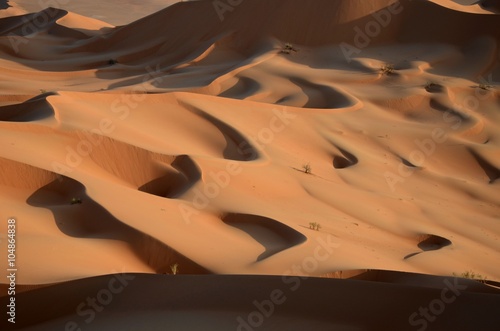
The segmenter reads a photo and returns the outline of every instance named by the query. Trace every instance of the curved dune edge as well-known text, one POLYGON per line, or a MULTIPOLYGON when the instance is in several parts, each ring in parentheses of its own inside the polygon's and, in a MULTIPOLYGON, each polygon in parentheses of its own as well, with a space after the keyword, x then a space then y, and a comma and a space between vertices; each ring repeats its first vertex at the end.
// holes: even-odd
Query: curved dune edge
POLYGON ((306 236, 284 224, 272 219, 263 216, 234 213, 230 213, 221 218, 223 222, 245 233, 251 237, 257 242, 265 248, 265 251, 257 257, 257 261, 260 261, 270 257, 273 255, 297 245, 301 244, 307 240, 306 236))
POLYGON ((458 11, 474 14, 500 14, 498 10, 498 5, 496 5, 497 9, 492 8, 495 4, 491 1, 479 1, 470 5, 463 5, 456 1, 452 0, 430 0, 430 1, 446 8, 458 11), (491 3, 493 6, 488 5, 487 2, 491 3), (483 3, 487 4, 485 7, 483 3))
POLYGON ((19 96, 20 99, 13 101, 24 100, 20 103, 16 103, 9 105, 0 106, 0 121, 9 122, 33 122, 50 118, 55 118, 54 110, 46 99, 47 95, 41 95, 25 100, 23 96, 19 96))
POLYGON ((130 246, 130 252, 150 268, 152 273, 166 274, 174 272, 172 268, 177 265, 175 272, 181 274, 205 274, 209 271, 195 263, 164 243, 153 237, 143 233, 121 222, 112 215, 104 208, 86 194, 84 185, 67 177, 60 177, 36 190, 27 200, 27 204, 40 208, 45 208, 51 211, 58 229, 65 235, 77 239, 88 238, 106 241, 111 240, 121 241, 130 246))
POLYGON ((0 179, 0 186, 27 190, 30 194, 26 200, 26 204, 30 206, 49 210, 53 215, 53 222, 57 229, 57 233, 74 240, 85 239, 97 240, 110 243, 114 241, 123 242, 126 248, 122 250, 123 255, 117 254, 115 258, 135 258, 142 262, 144 269, 156 273, 172 273, 172 268, 175 264, 179 265, 177 272, 183 274, 205 274, 210 272, 184 256, 175 250, 152 236, 143 233, 123 223, 112 215, 102 206, 87 195, 85 186, 77 181, 37 167, 0 157, 0 165, 2 172, 0 179))
POLYGON ((5 81, 0 98, 0 218, 8 218, 12 209, 26 226, 24 253, 26 269, 38 271, 19 275, 28 284, 106 274, 121 266, 126 272, 165 273, 177 262, 181 273, 280 274, 295 266, 312 268, 317 276, 335 270, 388 268, 403 271, 449 274, 472 269, 497 281, 500 277, 497 265, 499 246, 499 116, 498 15, 483 15, 450 9, 427 1, 400 1, 403 11, 392 16, 391 25, 349 57, 338 47, 342 42, 355 44, 356 33, 392 7, 393 0, 379 0, 361 3, 351 1, 257 0, 244 1, 221 21, 211 1, 184 2, 123 27, 87 31, 94 23, 60 9, 40 12, 53 17, 26 41, 26 28, 35 18, 35 14, 1 19, 0 66, 5 81), (273 231, 265 221, 244 231, 221 221, 227 211, 237 215, 259 215, 283 226, 273 231), (54 182, 57 172, 81 184, 64 197, 43 189, 54 182), (442 239, 435 249, 419 248, 414 234, 438 234, 442 239), (76 209, 100 216, 89 223, 75 217, 76 209), (125 224, 97 234, 101 220, 125 224), (50 261, 36 260, 34 252, 59 257, 50 261), (77 193, 84 199, 81 205, 68 205, 77 193), (323 247, 328 255, 312 261, 311 257, 323 247), (287 41, 298 51, 284 53, 287 41), (394 65, 394 72, 383 73, 387 65, 394 65), (271 20, 255 20, 266 12, 271 20), (108 233, 119 229, 118 240, 108 233), (186 14, 203 29, 185 19, 186 14), (492 86, 478 87, 485 80, 492 86), (78 260, 70 253, 79 251, 78 260), (309 224, 320 224, 316 231, 309 224))
MULTIPOLYGON (((387 145, 393 149, 394 159, 388 159, 397 177, 401 166, 416 172, 407 180, 418 180, 427 176, 443 177, 441 183, 453 198, 463 202, 464 196, 482 199, 490 191, 494 192, 498 169, 492 152, 481 152, 486 146, 470 143, 466 146, 447 148, 443 142, 434 142, 434 148, 454 162, 434 162, 432 157, 424 166, 411 164, 416 148, 426 148, 434 128, 426 129, 420 122, 402 121, 408 129, 420 133, 395 139, 378 135, 367 140, 368 125, 360 132, 357 112, 339 114, 335 121, 336 132, 324 126, 330 120, 321 112, 304 113, 300 108, 289 108, 236 100, 221 101, 218 97, 187 93, 144 94, 135 114, 155 116, 136 117, 144 126, 124 126, 125 131, 111 134, 112 138, 92 134, 92 139, 99 142, 81 167, 76 167, 72 175, 93 190, 96 200, 120 220, 134 228, 154 236, 155 230, 136 213, 134 218, 127 216, 138 199, 146 203, 168 203, 155 208, 163 212, 161 217, 155 215, 152 220, 162 227, 163 241, 169 245, 177 230, 204 234, 204 244, 217 239, 217 234, 229 234, 219 227, 210 227, 211 217, 222 210, 234 210, 234 205, 242 209, 246 200, 234 199, 243 192, 258 205, 263 203, 250 194, 257 183, 270 200, 276 197, 288 197, 297 203, 309 202, 329 215, 320 219, 279 214, 271 218, 300 229, 317 220, 325 230, 316 233, 300 231, 308 240, 305 245, 287 245, 287 249, 254 263, 258 254, 248 251, 249 259, 233 249, 231 258, 238 262, 232 269, 216 254, 209 256, 178 240, 171 246, 203 268, 223 272, 280 273, 298 250, 305 257, 316 237, 334 234, 339 237, 352 238, 352 228, 362 226, 355 231, 365 241, 373 236, 368 229, 377 229, 385 237, 393 233, 392 225, 405 215, 405 211, 391 204, 392 199, 371 196, 372 183, 359 176, 359 171, 372 167, 379 176, 389 169, 379 165, 380 158, 387 155, 387 145), (179 157, 176 164, 173 147, 188 152, 187 146, 164 145, 169 139, 149 140, 154 129, 167 125, 178 130, 177 120, 185 126, 185 119, 180 114, 194 115, 209 137, 219 135, 212 145, 218 148, 217 154, 198 147, 205 155, 179 157), (227 173, 227 164, 237 165, 245 175, 230 177, 232 184, 219 200, 213 198, 213 208, 194 210, 200 215, 196 222, 197 229, 182 226, 185 222, 175 208, 197 202, 201 192, 207 192, 222 170, 227 173), (276 131, 276 139, 283 139, 284 145, 263 143, 257 133, 271 121, 288 112, 289 130, 276 131), (381 215, 379 205, 365 211, 347 202, 354 197, 374 199, 386 211, 381 215), (314 160, 312 177, 301 172, 301 162, 314 160), (246 160, 233 157, 241 143, 251 159, 246 160), (473 181, 476 186, 462 187, 454 181, 454 176, 473 181), (288 148, 304 153, 305 157, 279 156, 288 148), (282 188, 269 186, 270 178, 289 183, 282 188), (263 174, 259 173, 272 158, 279 163, 263 174), (342 194, 333 194, 329 186, 334 181, 342 194), (142 139, 132 140, 133 135, 139 128, 142 139), (196 111, 184 106, 188 98, 196 111), (310 132, 310 123, 319 128, 318 132, 310 132), (166 105, 176 112, 162 112, 166 105), (304 132, 308 138, 308 144, 302 144, 304 132), (257 146, 264 151, 260 155, 253 146, 257 146), (337 223, 343 217, 349 225, 337 223), (290 176, 288 168, 297 169, 290 176), (105 179, 106 187, 98 183, 105 179), (226 154, 228 144, 232 153, 226 154), (306 120, 297 121, 295 115, 306 120), (259 117, 255 117, 257 105, 259 117), (254 185, 248 186, 249 178, 254 185)), ((76 151, 79 142, 92 140, 85 133, 102 114, 109 116, 109 107, 115 99, 115 95, 74 92, 62 92, 47 97, 59 121, 65 125, 65 131, 41 125, 45 119, 35 119, 31 122, 2 122, 0 128, 12 142, 24 143, 19 132, 27 132, 40 139, 44 134, 63 137, 76 151), (72 100, 82 105, 77 111, 69 106, 72 100)), ((417 256, 408 263, 399 261, 415 251, 415 246, 408 247, 404 233, 398 233, 396 238, 401 251, 383 263, 393 263, 395 269, 412 270, 422 268, 423 255, 417 256)), ((23 163, 18 159, 9 173, 4 173, 5 185, 22 189, 38 189, 15 181, 16 176, 22 174, 29 184, 38 182, 23 174, 23 163)), ((369 125, 395 119, 383 107, 359 109, 360 113, 372 118, 369 125)), ((32 161, 41 164, 48 159, 43 167, 48 168, 55 159, 63 163, 65 155, 48 154, 32 161)), ((487 208, 481 217, 486 226, 495 214, 494 203, 496 195, 491 194, 486 201, 491 200, 493 208, 487 208)), ((459 243, 466 244, 470 234, 459 229, 448 231, 446 237, 459 236, 459 243)), ((30 141, 41 147, 54 146, 64 152, 66 146, 44 139, 30 141)), ((405 226, 416 228, 429 219, 417 213, 414 221, 405 226)), ((220 245, 219 255, 237 241, 236 236, 220 245)), ((427 229, 418 229, 422 233, 437 233, 435 224, 426 224, 427 229)), ((445 122, 442 128, 451 131, 449 142, 458 131, 445 122)), ((434 271, 433 254, 427 254, 430 260, 423 267, 434 271)), ((475 212, 471 205, 464 203, 464 216, 475 212)), ((483 244, 488 249, 495 248, 494 236, 483 244)), ((410 205, 415 208, 431 208, 424 201, 410 205)), ((362 259, 354 268, 368 267, 371 262, 362 259)), ((8 159, 12 144, 2 151, 8 159)), ((388 191, 391 187, 380 177, 381 184, 388 191)), ((168 271, 169 264, 154 268, 168 271)), ((490 130, 495 127, 490 120, 485 121, 490 130)), ((339 265, 351 263, 346 256, 339 265)), ((458 271, 468 266, 461 265, 452 267, 458 271)), ((463 216, 454 215, 454 220, 463 221, 463 216)), ((451 252, 444 248, 440 253, 445 255, 451 252)), ((490 117, 489 110, 479 116, 490 117)), ((378 256, 379 252, 368 254, 372 257, 378 256)), ((332 258, 327 264, 338 263, 332 258)), ((17 155, 28 159, 28 154, 17 155)))
MULTIPOLYGON (((312 327, 316 330, 330 330, 334 327, 343 330, 386 330, 391 329, 408 330, 425 320, 418 312, 420 307, 442 298, 443 288, 448 288, 447 296, 455 298, 453 305, 442 303, 447 313, 433 320, 432 327, 439 329, 451 327, 455 330, 469 330, 469 323, 482 330, 493 330, 499 320, 495 310, 500 301, 499 292, 471 280, 408 274, 394 274, 382 272, 386 279, 381 281, 323 279, 317 278, 302 279, 295 277, 251 276, 168 276, 136 274, 117 274, 71 281, 18 294, 18 315, 27 316, 11 327, 12 330, 53 330, 67 325, 89 327, 93 330, 106 330, 111 322, 114 328, 125 328, 140 321, 143 328, 153 329, 160 326, 182 330, 202 330, 208 328, 221 330, 254 329, 247 323, 256 323, 251 319, 259 320, 258 326, 264 330, 269 330, 312 327), (96 298, 97 309, 90 306, 87 298, 96 298), (351 310, 354 305, 363 312, 363 319, 359 319, 359 312, 351 310), (123 317, 118 320, 115 315, 124 313, 123 317), (425 285, 417 284, 415 280, 423 281, 425 285), (47 299, 52 304, 43 304, 47 299)), ((0 297, 0 303, 6 303, 6 297, 0 297)))

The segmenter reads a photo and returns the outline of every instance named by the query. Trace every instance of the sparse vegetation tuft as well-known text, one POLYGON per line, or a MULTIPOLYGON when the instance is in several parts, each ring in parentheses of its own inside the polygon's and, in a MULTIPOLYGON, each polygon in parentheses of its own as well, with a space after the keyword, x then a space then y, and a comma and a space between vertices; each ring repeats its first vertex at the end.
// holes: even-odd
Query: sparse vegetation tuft
POLYGON ((172 265, 171 264, 170 268, 173 275, 176 275, 177 274, 179 270, 178 267, 178 263, 176 263, 172 265))
POLYGON ((486 277, 480 274, 476 274, 474 271, 470 270, 471 271, 466 271, 460 274, 453 273, 453 276, 458 277, 474 280, 484 283, 487 279, 486 277))
POLYGON ((302 167, 303 171, 305 172, 303 173, 310 174, 311 174, 312 170, 312 169, 309 163, 305 164, 302 167))
POLYGON ((319 223, 315 222, 310 222, 309 224, 309 228, 313 230, 319 231, 321 227, 321 225, 319 223))
POLYGON ((79 198, 74 197, 74 199, 73 197, 70 203, 72 205, 77 204, 81 204, 82 202, 83 201, 79 198))
POLYGON ((117 59, 110 59, 108 62, 109 65, 113 65, 119 63, 117 59))
POLYGON ((291 54, 293 52, 297 52, 298 50, 296 48, 295 49, 291 43, 286 43, 285 45, 280 52, 280 53, 287 54, 291 54))
POLYGON ((481 89, 484 90, 489 90, 493 87, 491 85, 480 83, 482 84, 477 85, 476 87, 481 89))
POLYGON ((385 64, 380 68, 380 72, 385 75, 390 75, 394 73, 395 71, 395 69, 393 65, 389 64, 385 64))

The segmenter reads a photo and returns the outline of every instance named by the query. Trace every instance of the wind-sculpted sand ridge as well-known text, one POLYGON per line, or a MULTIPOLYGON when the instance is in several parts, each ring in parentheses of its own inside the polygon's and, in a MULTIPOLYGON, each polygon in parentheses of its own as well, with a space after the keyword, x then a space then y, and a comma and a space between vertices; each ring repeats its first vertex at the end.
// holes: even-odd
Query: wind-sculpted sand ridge
MULTIPOLYGON (((295 228, 317 221, 324 228, 313 237, 331 233, 341 238, 354 231, 335 222, 339 217, 349 224, 368 224, 366 230, 356 234, 368 238, 374 226, 399 238, 401 248, 405 247, 405 231, 424 231, 423 225, 429 222, 428 213, 439 215, 432 218, 465 220, 464 216, 475 211, 476 199, 494 201, 495 181, 499 167, 495 160, 496 142, 489 137, 486 144, 463 138, 473 121, 483 123, 475 135, 485 132, 490 137, 495 137, 496 124, 494 104, 497 97, 494 90, 488 91, 480 113, 463 108, 458 115, 431 99, 424 87, 417 87, 422 97, 415 99, 426 116, 425 121, 407 115, 401 117, 400 109, 411 108, 398 101, 370 102, 346 112, 325 111, 319 108, 298 108, 184 93, 129 94, 125 93, 93 93, 61 92, 3 107, 5 119, 1 127, 11 146, 2 152, 3 157, 12 157, 16 144, 25 144, 30 141, 41 150, 53 150, 58 152, 37 158, 35 165, 82 182, 102 206, 130 226, 135 227, 139 224, 127 215, 128 208, 105 197, 117 196, 119 187, 127 188, 121 200, 136 199, 138 194, 147 193, 164 200, 151 199, 153 204, 169 204, 157 208, 169 214, 182 229, 189 232, 193 221, 202 227, 215 227, 214 239, 219 231, 228 232, 220 226, 201 221, 205 216, 208 220, 225 211, 248 213, 243 206, 250 201, 263 208, 259 215, 283 222, 286 217, 279 209, 294 200, 322 205, 314 215, 294 216, 287 222, 295 228), (436 179, 450 202, 437 199, 446 204, 471 194, 477 197, 443 217, 432 200, 411 198, 423 192, 432 197, 436 179), (407 208, 392 201, 403 201, 420 211, 404 224, 405 230, 393 226, 406 218, 407 208), (372 201, 380 207, 359 209, 347 202, 355 197, 361 201, 372 201), (265 207, 259 196, 285 198, 273 208, 265 207), (22 133, 29 131, 32 137, 40 137, 48 131, 52 135, 35 141, 22 133), (269 185, 269 177, 283 183, 279 189, 269 185), (302 166, 307 163, 312 167, 312 174, 304 173, 302 166), (109 184, 108 190, 101 188, 100 180, 109 184), (330 185, 343 194, 331 194, 330 185), (421 182, 416 188, 412 183, 421 182), (42 117, 40 112, 51 116, 42 117)), ((184 243, 176 241, 175 248, 201 265, 206 257, 184 243)), ((486 223, 498 211, 493 201, 479 211, 486 223)), ((213 255, 204 267, 210 270, 226 269, 213 255)), ((346 259, 338 266, 356 268, 369 267, 362 262, 354 265, 346 259)), ((142 224, 138 230, 154 237, 152 225, 142 224)), ((412 266, 395 260, 394 269, 415 270, 412 266)), ((17 153, 17 159, 27 158, 30 154, 17 153)), ((432 220, 425 232, 434 233, 432 220)), ((243 258, 240 263, 248 266, 250 261, 243 258)), ((455 229, 448 235, 465 233, 455 229)), ((411 253, 403 250, 399 255, 403 257, 411 253)), ((174 224, 168 221, 163 225, 169 228, 174 224)), ((155 223, 164 221, 154 215, 155 223)), ((143 203, 147 203, 147 196, 141 196, 143 203)), ((477 88, 469 87, 471 95, 477 88)), ((392 94, 390 85, 384 88, 392 94)))
MULTIPOLYGON (((347 231, 333 222, 338 217, 351 219, 350 223, 366 223, 393 232, 385 219, 394 224, 407 217, 405 208, 394 208, 392 200, 406 201, 418 209, 438 212, 431 201, 410 198, 420 191, 432 195, 433 182, 439 177, 443 189, 451 199, 460 199, 464 192, 492 201, 494 187, 477 187, 481 183, 493 185, 498 169, 495 159, 495 129, 499 126, 493 121, 497 96, 495 90, 486 91, 481 113, 465 109, 451 111, 431 98, 423 87, 418 87, 420 96, 407 107, 413 113, 426 112, 425 118, 406 115, 402 118, 399 110, 404 108, 398 98, 390 99, 392 86, 388 78, 389 85, 373 87, 388 93, 389 102, 367 101, 346 112, 316 108, 297 108, 228 99, 189 93, 143 94, 110 92, 91 93, 60 92, 4 107, 2 129, 6 137, 10 137, 10 148, 3 151, 3 157, 13 156, 16 142, 26 144, 30 138, 22 132, 41 138, 37 143, 43 150, 57 148, 57 153, 46 155, 33 161, 38 167, 69 176, 96 190, 99 180, 105 180, 115 189, 122 186, 137 190, 130 197, 143 192, 171 200, 169 207, 158 207, 166 211, 174 208, 171 216, 185 225, 191 223, 191 218, 206 217, 210 219, 223 210, 238 210, 249 200, 263 206, 251 193, 259 187, 260 192, 275 192, 291 201, 310 201, 311 197, 325 203, 325 216, 292 217, 289 221, 294 226, 317 222, 340 238, 347 231), (353 198, 362 201, 375 201, 391 213, 389 217, 360 210, 346 202, 353 198), (491 137, 486 144, 478 144, 475 139, 462 139, 473 121, 484 122, 475 132, 491 137), (267 175, 276 178, 285 185, 278 190, 266 182, 267 175), (327 189, 332 185, 349 200, 344 200, 327 189), (303 174, 302 165, 311 164, 313 174, 303 174), (236 201, 232 195, 233 189, 241 193, 242 201, 236 201), (414 188, 413 181, 420 181, 425 187, 414 188), (460 181, 472 182, 474 186, 458 185, 460 181), (382 188, 386 197, 375 197, 382 188), (314 193, 326 190, 327 195, 314 193), (296 190, 303 185, 306 191, 296 190), (361 116, 366 122, 357 121, 361 116)), ((426 211, 404 226, 418 231, 427 222, 426 211)), ((281 220, 285 217, 266 207, 263 216, 281 220)), ((116 203, 102 201, 113 214, 120 208, 116 203)), ((495 216, 496 208, 494 204, 480 212, 495 216)), ((458 209, 455 217, 452 210, 446 217, 464 219, 458 209)), ((180 251, 188 257, 189 245, 181 244, 180 251)), ((219 269, 216 256, 207 269, 219 269)), ((396 263, 400 270, 414 270, 409 265, 396 263)), ((471 200, 462 206, 473 211, 475 202, 471 200)), ((341 267, 368 267, 362 263, 356 266, 340 263, 341 267)), ((29 154, 18 153, 17 158, 29 158, 29 154)), ((136 221, 122 220, 134 228, 136 221)), ((194 252, 194 259, 200 263, 200 254, 194 252)), ((479 88, 469 87, 471 96, 479 88)), ((357 98, 364 98, 364 92, 357 92, 357 98)), ((372 236, 359 231, 360 236, 372 236)), ((153 234, 152 228, 145 233, 153 234)))
POLYGON ((271 219, 255 215, 235 214, 228 214, 221 219, 226 223, 246 233, 259 243, 265 246, 265 252, 260 255, 257 259, 257 261, 267 258, 283 250, 301 243, 305 241, 307 237, 281 223, 271 219))
POLYGON ((44 96, 38 96, 23 102, 24 103, 2 106, 1 109, 1 114, 0 121, 19 122, 28 122, 40 120, 44 119, 48 117, 54 117, 54 112, 52 108, 44 96))
MULTIPOLYGON (((74 322, 84 330, 127 329, 238 330, 417 330, 425 325, 428 330, 497 330, 500 235, 500 57, 499 14, 487 1, 469 6, 452 1, 246 0, 216 7, 217 1, 182 1, 124 26, 115 26, 62 9, 44 8, 30 14, 13 2, 1 3, 0 30, 0 219, 17 219, 19 323, 13 329, 52 330, 74 322), (77 312, 80 303, 99 293, 106 309, 77 312), (259 306, 272 302, 272 314, 259 306)), ((88 3, 71 3, 67 7, 85 9, 88 3)), ((6 232, 5 221, 0 226, 2 243, 6 232)))

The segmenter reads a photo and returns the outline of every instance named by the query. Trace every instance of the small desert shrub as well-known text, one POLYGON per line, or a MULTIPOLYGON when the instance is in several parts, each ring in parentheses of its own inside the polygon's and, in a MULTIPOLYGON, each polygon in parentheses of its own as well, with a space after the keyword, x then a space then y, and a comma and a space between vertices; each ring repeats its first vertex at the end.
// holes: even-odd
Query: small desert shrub
POLYGON ((291 54, 293 52, 297 52, 298 50, 294 48, 292 44, 290 43, 286 43, 282 50, 281 49, 280 53, 289 54, 291 54))
POLYGON ((81 204, 82 202, 83 201, 79 198, 74 197, 74 199, 73 197, 70 203, 72 205, 77 204, 81 204))
POLYGON ((40 89, 40 93, 43 94, 47 93, 47 90, 43 89, 40 89))
POLYGON ((118 60, 116 59, 110 59, 108 62, 109 65, 113 65, 118 63, 118 60))
POLYGON ((385 64, 380 68, 380 72, 385 75, 389 75, 394 73, 395 72, 395 68, 390 64, 385 64))
POLYGON ((305 164, 302 167, 302 168, 304 172, 304 173, 309 174, 311 174, 312 169, 309 163, 305 164))
POLYGON ((493 87, 492 86, 487 84, 482 84, 482 83, 476 86, 476 87, 481 89, 484 90, 489 90, 493 87))
POLYGON ((485 283, 487 279, 486 277, 479 274, 476 274, 474 271, 470 270, 471 271, 466 271, 460 274, 453 273, 453 276, 458 277, 475 280, 481 282, 485 283))
POLYGON ((171 264, 170 268, 173 275, 176 275, 177 274, 179 270, 178 267, 178 263, 176 263, 172 265, 171 264))
POLYGON ((319 223, 315 222, 310 222, 309 224, 309 228, 313 230, 319 231, 321 227, 321 225, 319 223))

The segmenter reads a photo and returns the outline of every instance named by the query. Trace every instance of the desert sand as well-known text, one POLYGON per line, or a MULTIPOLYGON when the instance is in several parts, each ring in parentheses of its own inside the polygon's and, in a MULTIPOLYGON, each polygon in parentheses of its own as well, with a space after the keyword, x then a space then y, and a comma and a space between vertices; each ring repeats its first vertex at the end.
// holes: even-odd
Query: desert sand
MULTIPOLYGON (((51 8, 21 0, 2 2, 0 13, 0 228, 1 270, 8 275, 8 219, 16 219, 16 324, 9 322, 2 310, 2 330, 35 330, 498 330, 500 291, 500 11, 495 1, 407 0, 344 0, 128 1, 118 10, 115 3, 55 1, 51 8), (97 298, 97 306, 90 305, 87 298, 97 298)), ((8 278, 2 277, 0 301, 5 308, 11 298, 8 278)))

